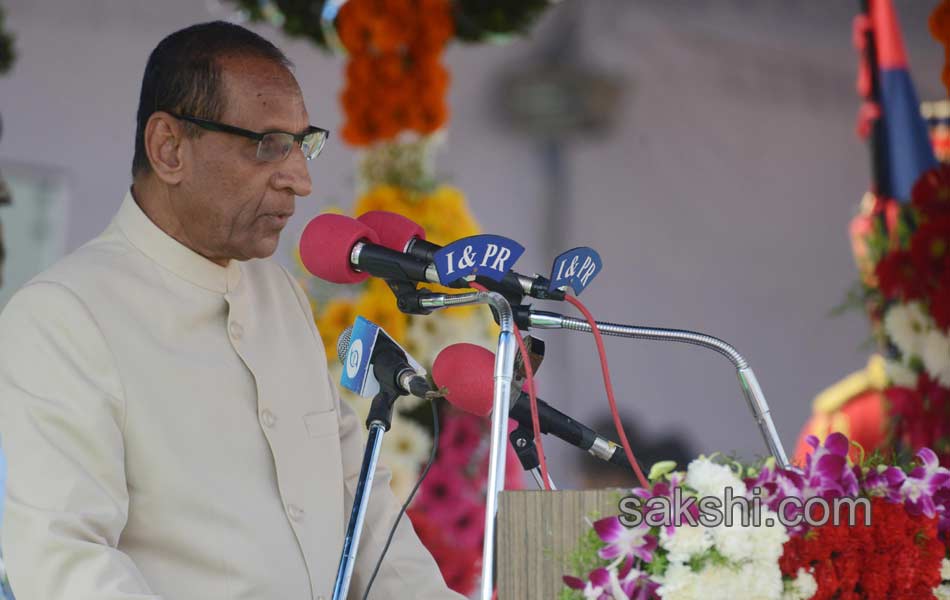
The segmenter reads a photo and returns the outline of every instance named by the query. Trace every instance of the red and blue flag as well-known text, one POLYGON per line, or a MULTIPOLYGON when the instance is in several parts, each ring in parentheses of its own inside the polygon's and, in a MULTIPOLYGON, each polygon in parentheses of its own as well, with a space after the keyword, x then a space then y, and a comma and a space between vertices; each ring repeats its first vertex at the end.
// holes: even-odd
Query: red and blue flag
POLYGON ((880 121, 874 132, 878 149, 875 153, 876 193, 905 203, 909 201, 913 185, 923 172, 937 166, 927 126, 920 112, 920 104, 910 75, 908 62, 899 24, 891 0, 868 0, 867 24, 870 28, 875 49, 876 79, 874 90, 877 94, 880 121))

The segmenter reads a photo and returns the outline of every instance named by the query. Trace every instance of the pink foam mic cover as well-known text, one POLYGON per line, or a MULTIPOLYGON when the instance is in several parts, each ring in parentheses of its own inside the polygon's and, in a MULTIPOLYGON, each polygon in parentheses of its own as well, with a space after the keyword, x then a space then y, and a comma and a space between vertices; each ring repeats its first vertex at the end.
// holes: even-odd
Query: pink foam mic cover
POLYGON ((379 237, 380 244, 393 250, 404 252, 409 241, 414 238, 425 239, 425 230, 419 225, 405 216, 392 212, 378 210, 366 212, 356 219, 375 231, 379 237))
POLYGON ((350 264, 350 255, 353 247, 357 242, 364 241, 379 245, 379 237, 370 227, 350 217, 337 214, 322 214, 311 220, 303 230, 299 244, 300 258, 307 270, 315 276, 333 283, 345 284, 358 283, 368 278, 370 274, 355 271, 350 264))
POLYGON ((486 416, 491 412, 493 405, 494 368, 495 354, 483 347, 467 343, 457 343, 447 347, 440 352, 434 361, 431 375, 439 388, 445 388, 445 397, 454 406, 466 412, 480 416, 486 416))

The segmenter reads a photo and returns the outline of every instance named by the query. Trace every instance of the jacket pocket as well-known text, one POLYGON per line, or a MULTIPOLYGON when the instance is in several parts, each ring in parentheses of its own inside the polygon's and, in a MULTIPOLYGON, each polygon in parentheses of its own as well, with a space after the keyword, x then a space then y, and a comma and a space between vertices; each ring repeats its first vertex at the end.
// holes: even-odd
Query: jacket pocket
POLYGON ((310 437, 323 437, 331 435, 338 435, 339 430, 337 410, 332 410, 321 412, 313 412, 302 415, 305 425, 310 437))

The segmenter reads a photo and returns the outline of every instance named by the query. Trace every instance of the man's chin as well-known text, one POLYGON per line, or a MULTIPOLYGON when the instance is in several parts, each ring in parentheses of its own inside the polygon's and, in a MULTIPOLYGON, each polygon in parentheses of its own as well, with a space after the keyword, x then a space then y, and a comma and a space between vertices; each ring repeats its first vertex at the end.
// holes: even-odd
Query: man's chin
POLYGON ((274 255, 278 247, 279 234, 272 234, 258 239, 245 255, 247 260, 254 259, 264 259, 269 258, 274 255))

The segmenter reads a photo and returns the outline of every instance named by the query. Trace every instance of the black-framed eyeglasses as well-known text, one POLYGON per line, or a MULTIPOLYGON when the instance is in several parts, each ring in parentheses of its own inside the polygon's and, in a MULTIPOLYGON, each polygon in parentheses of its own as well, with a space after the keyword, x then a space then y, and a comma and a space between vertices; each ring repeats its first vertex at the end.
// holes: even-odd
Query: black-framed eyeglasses
POLYGON ((191 123, 207 130, 227 133, 248 138, 258 142, 256 155, 258 159, 269 162, 274 162, 282 160, 287 157, 295 145, 299 145, 307 161, 317 157, 323 148, 329 135, 329 130, 310 125, 305 132, 298 134, 281 131, 256 132, 217 122, 186 115, 182 115, 165 110, 173 117, 191 123))

